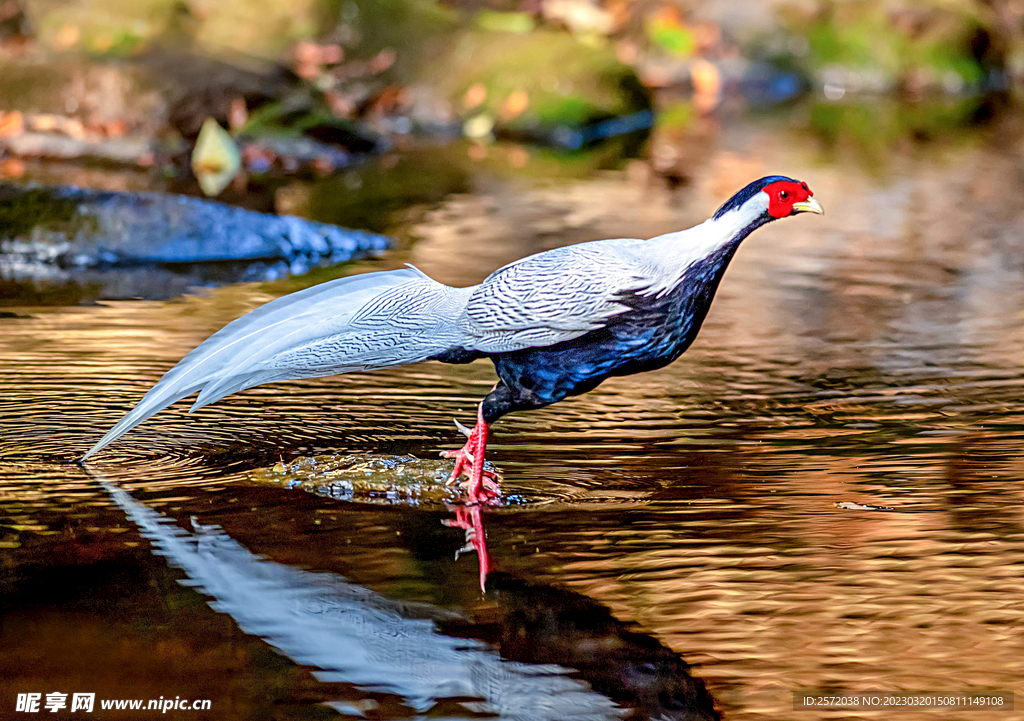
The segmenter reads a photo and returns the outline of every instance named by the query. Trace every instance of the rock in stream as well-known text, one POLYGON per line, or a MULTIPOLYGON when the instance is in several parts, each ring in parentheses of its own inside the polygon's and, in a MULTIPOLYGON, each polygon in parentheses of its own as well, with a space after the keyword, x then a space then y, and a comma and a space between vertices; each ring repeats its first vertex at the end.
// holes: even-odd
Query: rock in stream
POLYGON ((289 216, 270 215, 204 200, 171 194, 100 192, 67 187, 29 188, 0 184, 0 300, 19 302, 47 302, 46 296, 66 297, 73 302, 96 297, 140 297, 150 299, 174 297, 192 287, 243 281, 262 281, 305 272, 314 267, 339 263, 385 249, 391 243, 387 237, 289 216))

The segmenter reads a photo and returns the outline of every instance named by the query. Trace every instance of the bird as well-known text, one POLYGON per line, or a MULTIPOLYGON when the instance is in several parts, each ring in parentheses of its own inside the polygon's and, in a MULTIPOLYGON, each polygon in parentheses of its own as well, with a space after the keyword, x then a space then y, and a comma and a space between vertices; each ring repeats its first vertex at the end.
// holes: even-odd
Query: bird
POLYGON ((806 182, 775 174, 751 182, 726 201, 708 220, 691 228, 646 239, 624 238, 590 241, 551 249, 517 260, 493 272, 477 285, 458 288, 440 283, 414 267, 346 276, 280 297, 236 319, 201 343, 172 368, 78 462, 82 463, 116 439, 176 401, 199 392, 191 412, 246 388, 271 382, 342 374, 428 361, 462 364, 485 358, 492 360, 499 381, 478 405, 474 428, 455 423, 468 438, 461 450, 441 452, 456 462, 447 483, 460 486, 472 506, 496 501, 501 495, 497 474, 484 463, 491 425, 507 413, 541 408, 591 390, 608 378, 658 369, 672 362, 691 346, 706 316, 723 275, 741 242, 755 230, 771 222, 802 213, 824 213, 806 182))

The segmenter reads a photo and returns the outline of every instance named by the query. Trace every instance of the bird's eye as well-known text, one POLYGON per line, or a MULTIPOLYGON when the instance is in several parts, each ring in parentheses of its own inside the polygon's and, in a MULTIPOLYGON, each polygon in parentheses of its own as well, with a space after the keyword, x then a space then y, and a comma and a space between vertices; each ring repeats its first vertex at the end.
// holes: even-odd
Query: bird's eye
POLYGON ((782 190, 781 190, 779 194, 779 199, 783 201, 787 200, 789 196, 789 195, 788 191, 782 190))

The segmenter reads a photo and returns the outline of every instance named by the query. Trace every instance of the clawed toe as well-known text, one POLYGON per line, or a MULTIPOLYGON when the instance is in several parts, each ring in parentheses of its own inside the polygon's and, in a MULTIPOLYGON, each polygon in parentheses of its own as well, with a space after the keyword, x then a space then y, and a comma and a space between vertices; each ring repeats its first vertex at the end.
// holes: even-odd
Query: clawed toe
POLYGON ((461 451, 449 451, 444 458, 456 458, 456 466, 449 478, 445 481, 447 485, 458 485, 460 490, 465 494, 470 503, 484 503, 502 498, 502 489, 498 484, 499 476, 497 472, 485 468, 479 471, 475 468, 472 456, 461 451), (467 476, 464 481, 461 476, 467 476))
POLYGON ((492 478, 496 479, 498 477, 494 474, 489 477, 486 474, 483 481, 483 487, 490 492, 496 497, 501 497, 501 492, 500 487, 496 481, 490 479, 492 478))
POLYGON ((498 501, 501 497, 501 491, 495 484, 486 482, 482 484, 474 489, 470 481, 462 485, 469 505, 483 505, 498 501))
MULTIPOLYGON (((446 481, 446 485, 451 486, 458 484, 468 485, 472 480, 476 462, 474 457, 470 454, 462 451, 442 451, 441 456, 445 458, 456 458, 456 466, 446 481), (468 479, 465 481, 459 480, 464 476, 468 479)), ((485 466, 480 474, 484 486, 500 495, 500 489, 496 481, 500 481, 500 473, 485 466)))
POLYGON ((485 458, 487 439, 489 429, 483 415, 482 403, 478 410, 477 423, 473 429, 468 429, 456 420, 457 429, 468 437, 462 449, 444 451, 440 453, 441 457, 455 459, 454 467, 446 483, 450 486, 458 485, 465 494, 470 504, 477 504, 501 497, 501 492, 498 484, 499 476, 496 472, 485 467, 485 458), (459 480, 466 475, 467 481, 459 480))
POLYGON ((475 459, 472 453, 463 448, 459 450, 447 450, 439 452, 442 458, 450 458, 461 459, 464 464, 470 466, 475 465, 475 459))

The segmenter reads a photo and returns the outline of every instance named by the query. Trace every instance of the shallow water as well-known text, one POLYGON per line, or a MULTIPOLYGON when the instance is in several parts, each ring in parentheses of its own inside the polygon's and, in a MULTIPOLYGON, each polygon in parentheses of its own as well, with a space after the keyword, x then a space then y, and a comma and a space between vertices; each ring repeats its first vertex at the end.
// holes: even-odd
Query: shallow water
MULTIPOLYGON (((591 393, 546 410, 507 417, 496 427, 490 457, 503 474, 504 502, 473 517, 446 495, 437 451, 460 444, 452 418, 468 423, 494 379, 490 365, 416 367, 259 387, 191 414, 179 403, 113 444, 86 471, 66 462, 81 453, 187 351, 230 319, 272 296, 274 286, 234 286, 166 302, 110 302, 90 307, 14 309, 0 320, 0 554, 6 603, 0 648, 0 704, 23 692, 97 692, 97 698, 209 698, 209 718, 466 717, 484 712, 510 718, 779 718, 892 717, 889 709, 793 710, 794 690, 964 695, 1024 690, 1024 405, 1023 180, 1013 125, 942 145, 894 145, 881 167, 832 142, 765 120, 709 130, 689 186, 669 191, 635 163, 580 179, 514 171, 522 156, 496 147, 457 194, 392 217, 403 247, 358 270, 412 263, 447 283, 472 283, 509 260, 558 244, 614 236, 648 236, 697 223, 748 178, 779 171, 808 181, 828 214, 776 223, 748 239, 733 262, 698 341, 682 359, 662 371, 609 381, 591 393), (485 550, 491 572, 482 595, 479 559, 485 550)), ((1013 718, 1008 710, 941 711, 909 708, 899 718, 1013 718)), ((340 222, 310 186, 296 192, 316 219, 340 222)))

